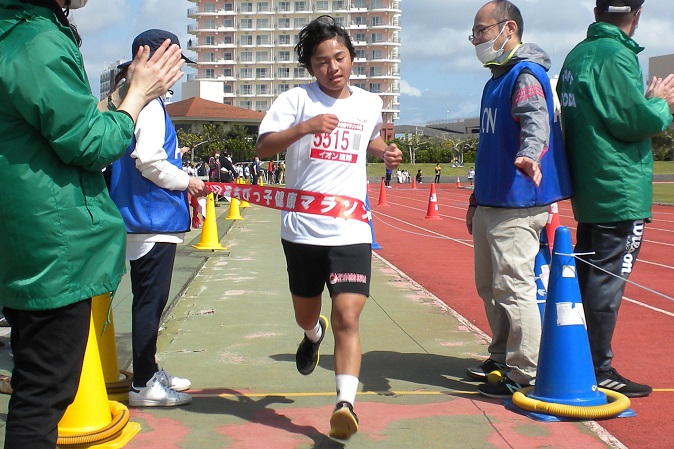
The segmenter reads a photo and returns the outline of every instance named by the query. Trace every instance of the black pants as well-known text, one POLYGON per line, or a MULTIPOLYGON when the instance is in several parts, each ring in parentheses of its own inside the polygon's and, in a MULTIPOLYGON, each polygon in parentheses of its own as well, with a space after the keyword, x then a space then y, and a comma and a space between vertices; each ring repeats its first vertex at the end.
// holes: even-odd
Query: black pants
POLYGON ((577 269, 580 291, 586 316, 588 335, 595 371, 605 371, 610 369, 613 356, 611 344, 617 321, 618 313, 627 281, 639 253, 644 230, 644 220, 630 221, 610 223, 579 223, 577 229, 577 243, 575 249, 577 253, 592 252, 596 254, 579 257, 611 273, 606 273, 579 260, 577 264, 577 269))
POLYGON ((159 369, 155 359, 157 348, 157 340, 161 317, 168 300, 174 263, 177 247, 175 243, 158 243, 154 244, 151 251, 139 259, 130 261, 130 273, 133 297, 132 306, 132 342, 133 364, 133 385, 143 388, 153 375, 159 369))
POLYGON ((54 449, 56 445, 58 424, 77 393, 90 326, 91 300, 87 299, 61 308, 41 311, 25 311, 5 307, 3 312, 11 326, 11 345, 14 363, 11 382, 13 393, 9 402, 5 434, 5 449, 54 449))

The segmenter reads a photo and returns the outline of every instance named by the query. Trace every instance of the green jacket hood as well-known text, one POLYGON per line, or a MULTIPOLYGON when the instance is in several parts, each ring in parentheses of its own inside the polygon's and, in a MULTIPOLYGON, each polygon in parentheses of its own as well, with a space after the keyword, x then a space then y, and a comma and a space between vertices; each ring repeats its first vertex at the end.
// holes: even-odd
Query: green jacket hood
POLYGON ((644 47, 639 46, 636 42, 619 28, 617 26, 603 22, 595 22, 589 26, 587 34, 587 39, 598 39, 607 38, 616 40, 632 51, 637 54, 644 50, 644 47))

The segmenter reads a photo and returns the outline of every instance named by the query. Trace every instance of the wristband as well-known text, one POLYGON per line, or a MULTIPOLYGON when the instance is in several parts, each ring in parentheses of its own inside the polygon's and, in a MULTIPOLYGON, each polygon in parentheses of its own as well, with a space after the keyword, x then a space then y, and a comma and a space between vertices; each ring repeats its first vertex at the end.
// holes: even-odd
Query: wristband
POLYGON ((111 97, 111 95, 110 94, 107 98, 107 103, 108 109, 112 111, 116 111, 117 109, 117 105, 116 107, 111 97))

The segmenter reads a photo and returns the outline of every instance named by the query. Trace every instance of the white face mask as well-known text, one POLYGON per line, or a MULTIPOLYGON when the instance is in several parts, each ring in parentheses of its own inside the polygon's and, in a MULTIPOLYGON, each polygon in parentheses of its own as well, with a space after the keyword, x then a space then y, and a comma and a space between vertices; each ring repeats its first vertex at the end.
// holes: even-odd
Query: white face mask
POLYGON ((85 6, 88 0, 71 0, 70 2, 69 9, 74 10, 72 9, 77 9, 81 8, 85 6))
POLYGON ((494 61, 503 54, 504 50, 503 50, 510 37, 506 39, 498 50, 494 50, 493 46, 496 40, 498 39, 505 29, 505 24, 504 26, 499 34, 492 40, 476 45, 475 49, 478 60, 484 65, 494 61))

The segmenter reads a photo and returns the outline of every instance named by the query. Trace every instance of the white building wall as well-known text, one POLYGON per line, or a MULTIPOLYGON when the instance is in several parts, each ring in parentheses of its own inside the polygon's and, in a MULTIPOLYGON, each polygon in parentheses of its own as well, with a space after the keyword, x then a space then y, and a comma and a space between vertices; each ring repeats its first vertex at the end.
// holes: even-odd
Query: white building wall
POLYGON ((400 0, 190 0, 196 5, 188 10, 188 16, 196 21, 188 26, 188 32, 195 37, 187 41, 187 47, 197 53, 196 75, 191 75, 183 86, 183 99, 197 95, 207 99, 249 109, 265 111, 279 94, 288 89, 313 80, 306 70, 299 68, 294 50, 297 34, 306 23, 323 14, 329 14, 344 25, 351 35, 357 54, 350 83, 379 94, 384 102, 384 122, 391 123, 399 117, 400 73, 400 0))

